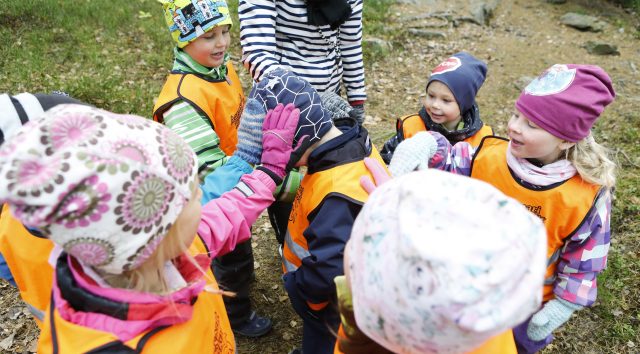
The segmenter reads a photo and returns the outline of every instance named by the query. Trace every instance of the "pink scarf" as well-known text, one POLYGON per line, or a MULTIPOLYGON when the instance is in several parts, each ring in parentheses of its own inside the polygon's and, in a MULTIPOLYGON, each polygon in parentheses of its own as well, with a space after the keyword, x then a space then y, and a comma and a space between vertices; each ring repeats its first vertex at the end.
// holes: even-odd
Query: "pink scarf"
POLYGON ((534 165, 525 159, 515 157, 511 152, 511 148, 510 144, 506 154, 508 165, 511 169, 518 177, 527 182, 539 186, 547 186, 559 182, 564 181, 574 176, 577 172, 572 163, 565 159, 562 159, 547 165, 540 167, 534 165))

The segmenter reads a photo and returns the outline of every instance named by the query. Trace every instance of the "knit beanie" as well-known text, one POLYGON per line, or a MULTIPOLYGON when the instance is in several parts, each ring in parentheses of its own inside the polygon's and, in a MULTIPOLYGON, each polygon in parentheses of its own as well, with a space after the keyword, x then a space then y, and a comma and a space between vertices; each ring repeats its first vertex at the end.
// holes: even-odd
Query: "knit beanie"
POLYGON ((273 110, 277 104, 281 103, 285 105, 292 102, 300 111, 300 117, 294 140, 294 147, 302 136, 309 136, 312 143, 319 141, 330 129, 333 125, 331 112, 324 108, 319 94, 308 82, 285 69, 281 68, 277 68, 270 71, 262 77, 261 81, 254 86, 249 94, 249 98, 254 98, 263 104, 265 111, 273 110))
POLYGON ((369 337, 395 353, 460 353, 472 350, 490 338, 523 322, 541 306, 546 260, 546 230, 540 219, 526 209, 520 202, 507 196, 485 182, 436 170, 426 170, 408 174, 385 183, 372 193, 355 221, 346 251, 353 298, 353 307, 357 326, 369 337))
POLYGON ((229 9, 225 0, 159 0, 163 6, 165 21, 174 40, 179 48, 182 48, 209 30, 217 26, 228 25, 232 25, 232 21, 229 13, 229 9))
POLYGON ((526 86, 516 102, 515 106, 526 117, 540 127, 556 137, 571 142, 577 142, 588 136, 593 125, 606 106, 614 100, 615 94, 610 77, 603 69, 594 65, 570 64, 555 64, 526 86))
POLYGON ((23 129, 0 148, 0 203, 9 203, 12 214, 27 227, 35 227, 83 264, 113 274, 137 268, 152 255, 192 196, 196 186, 197 164, 195 154, 178 135, 161 124, 134 115, 119 115, 91 107, 78 105, 60 105, 51 109, 23 129))
POLYGON ((75 99, 71 98, 67 95, 57 94, 41 94, 21 93, 14 96, 5 93, 0 95, 0 117, 2 117, 2 122, 0 125, 0 146, 19 131, 23 125, 38 117, 49 109, 59 104, 71 103, 80 104, 85 104, 75 99))
POLYGON ((437 81, 441 82, 447 86, 454 96, 458 104, 462 116, 473 106, 477 93, 484 82, 487 71, 487 65, 468 53, 464 52, 459 52, 444 61, 431 71, 431 75, 426 86, 426 90, 433 81, 437 81))

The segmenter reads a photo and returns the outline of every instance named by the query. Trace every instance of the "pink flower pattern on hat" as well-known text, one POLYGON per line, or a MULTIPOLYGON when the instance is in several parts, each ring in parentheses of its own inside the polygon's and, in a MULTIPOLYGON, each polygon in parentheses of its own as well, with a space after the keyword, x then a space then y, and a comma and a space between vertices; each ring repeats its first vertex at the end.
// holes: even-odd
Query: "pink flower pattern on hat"
POLYGON ((100 266, 108 263, 114 258, 114 249, 112 245, 105 241, 96 238, 87 237, 83 238, 77 238, 65 245, 65 249, 71 254, 86 265, 93 266, 100 266))
POLYGON ((60 197, 64 198, 60 202, 61 213, 65 214, 67 218, 57 221, 60 223, 64 223, 65 227, 70 228, 89 226, 91 222, 95 222, 100 220, 102 214, 106 213, 109 209, 108 203, 111 197, 106 183, 100 181, 98 176, 91 176, 83 183, 79 185, 73 184, 69 187, 69 192, 65 195, 60 197))

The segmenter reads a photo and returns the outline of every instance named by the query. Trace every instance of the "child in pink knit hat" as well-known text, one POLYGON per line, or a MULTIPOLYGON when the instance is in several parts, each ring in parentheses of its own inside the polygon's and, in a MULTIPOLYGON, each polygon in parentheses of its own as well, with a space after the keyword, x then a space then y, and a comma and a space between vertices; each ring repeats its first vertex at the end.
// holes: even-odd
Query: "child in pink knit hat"
POLYGON ((612 190, 615 184, 615 165, 610 159, 605 148, 594 141, 591 129, 607 105, 614 100, 615 94, 610 77, 599 66, 574 64, 556 64, 546 70, 526 87, 515 104, 516 111, 508 122, 508 139, 487 136, 476 150, 464 142, 452 146, 438 133, 419 134, 399 145, 389 168, 393 174, 397 176, 424 166, 446 170, 484 180, 521 202, 544 222, 548 237, 547 253, 548 265, 543 295, 544 304, 535 315, 514 330, 520 352, 531 353, 540 350, 553 340, 552 332, 569 319, 574 312, 595 303, 597 291, 597 275, 605 268, 610 242, 610 221, 612 190))
POLYGON ((55 265, 51 299, 43 321, 38 352, 78 353, 83 352, 157 352, 235 353, 235 343, 219 288, 210 269, 211 257, 230 252, 239 243, 249 239, 251 225, 265 208, 273 202, 273 192, 283 177, 291 155, 293 138, 300 112, 291 105, 279 105, 267 114, 262 130, 263 154, 260 165, 251 173, 243 176, 233 190, 202 206, 196 156, 182 138, 164 126, 141 117, 116 114, 82 105, 59 105, 31 122, 0 147, 0 203, 8 203, 12 215, 27 227, 37 229, 59 247, 49 257, 55 265))

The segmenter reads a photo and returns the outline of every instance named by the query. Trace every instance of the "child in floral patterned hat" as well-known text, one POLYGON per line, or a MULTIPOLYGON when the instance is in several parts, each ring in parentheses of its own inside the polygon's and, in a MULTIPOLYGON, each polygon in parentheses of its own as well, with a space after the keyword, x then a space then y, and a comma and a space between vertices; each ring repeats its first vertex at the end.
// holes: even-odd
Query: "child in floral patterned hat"
POLYGON ((252 223, 273 200, 273 191, 285 174, 299 113, 293 106, 278 106, 266 115, 262 133, 262 144, 265 154, 256 170, 242 178, 233 190, 202 206, 195 154, 179 136, 166 127, 140 117, 116 114, 90 107, 77 105, 61 105, 47 112, 4 144, 0 150, 0 183, 5 187, 0 192, 0 202, 9 204, 11 213, 27 227, 37 228, 58 246, 58 253, 50 258, 55 264, 52 296, 44 319, 38 352, 124 352, 133 350, 151 353, 168 352, 235 353, 235 343, 222 299, 222 294, 210 269, 211 257, 229 252, 239 243, 248 240, 252 223))

